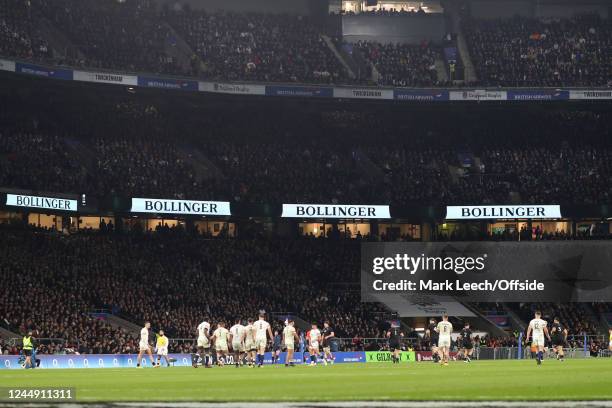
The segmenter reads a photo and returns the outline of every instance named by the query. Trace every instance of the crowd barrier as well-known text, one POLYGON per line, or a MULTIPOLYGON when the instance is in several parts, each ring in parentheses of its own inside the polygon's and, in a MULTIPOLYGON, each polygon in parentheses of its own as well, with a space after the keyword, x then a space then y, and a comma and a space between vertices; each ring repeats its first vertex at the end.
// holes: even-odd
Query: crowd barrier
POLYGON ((562 89, 540 88, 527 89, 521 88, 493 89, 435 89, 389 88, 342 86, 335 87, 331 86, 267 84, 210 82, 186 78, 167 77, 148 74, 130 74, 118 72, 107 72, 87 71, 22 62, 9 59, 0 59, 0 70, 41 77, 66 80, 186 91, 244 95, 254 95, 348 99, 364 99, 391 100, 413 102, 431 102, 454 101, 472 102, 489 101, 558 101, 581 100, 612 100, 612 89, 562 89))

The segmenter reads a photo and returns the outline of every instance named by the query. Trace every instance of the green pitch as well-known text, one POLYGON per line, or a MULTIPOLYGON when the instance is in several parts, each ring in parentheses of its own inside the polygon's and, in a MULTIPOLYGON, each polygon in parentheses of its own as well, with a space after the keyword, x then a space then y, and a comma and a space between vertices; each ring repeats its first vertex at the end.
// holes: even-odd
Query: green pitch
POLYGON ((208 369, 185 367, 130 369, 102 369, 0 370, 0 383, 2 387, 75 387, 78 401, 301 401, 376 400, 558 400, 612 400, 612 359, 576 360, 562 362, 548 360, 538 367, 534 361, 478 361, 467 364, 458 361, 445 368, 429 362, 395 365, 389 364, 340 364, 332 366, 302 367, 266 366, 262 368, 230 367, 208 369))

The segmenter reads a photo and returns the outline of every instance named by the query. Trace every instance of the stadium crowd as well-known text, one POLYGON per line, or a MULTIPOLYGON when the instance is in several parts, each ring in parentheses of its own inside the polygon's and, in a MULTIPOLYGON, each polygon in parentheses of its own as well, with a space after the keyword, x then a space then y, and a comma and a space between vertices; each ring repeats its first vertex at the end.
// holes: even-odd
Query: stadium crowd
MULTIPOLYGON (((120 2, 112 0, 95 1, 1 0, 0 10, 0 55, 55 62, 68 65, 195 76, 217 80, 273 81, 315 83, 363 83, 363 78, 351 79, 347 71, 322 36, 327 30, 324 23, 310 17, 280 14, 217 11, 213 13, 191 9, 187 4, 180 9, 165 7, 159 10, 151 0, 120 2), (51 45, 45 37, 66 38, 51 45)), ((580 15, 565 19, 515 17, 490 20, 473 18, 466 14, 461 21, 478 79, 475 84, 486 86, 610 86, 612 82, 610 42, 612 35, 609 20, 595 15, 580 15)), ((380 74, 368 79, 370 84, 403 87, 427 87, 442 85, 437 78, 435 60, 441 55, 437 46, 424 42, 420 45, 384 44, 373 42, 363 42, 354 44, 380 74)), ((417 14, 399 10, 374 11, 372 14, 402 15, 417 14)))
MULTIPOLYGON (((380 337, 384 327, 379 315, 385 309, 376 304, 361 304, 358 294, 335 287, 332 283, 357 282, 358 244, 329 241, 212 240, 176 229, 152 234, 80 234, 65 236, 52 233, 4 229, 0 235, 2 261, 0 268, 3 276, 11 276, 0 292, 0 315, 15 332, 37 331, 37 337, 55 339, 41 346, 41 352, 68 351, 103 353, 134 352, 136 335, 114 327, 98 316, 90 314, 95 310, 107 310, 135 322, 152 321, 156 330, 164 329, 168 336, 177 339, 188 339, 183 343, 172 343, 175 349, 184 350, 191 347, 197 325, 203 320, 232 322, 237 317, 255 316, 261 309, 284 316, 291 313, 309 321, 332 320, 338 337, 357 336, 369 338, 380 337)), ((278 318, 275 326, 281 325, 284 318, 278 318)))
POLYGON ((201 61, 193 67, 195 75, 219 80, 279 81, 284 82, 334 83, 347 81, 347 73, 320 35, 320 28, 307 17, 278 14, 217 12, 212 14, 187 8, 183 11, 168 12, 167 16, 168 20, 188 43, 195 54, 194 61, 201 61))
POLYGON ((362 41, 353 45, 353 49, 361 52, 374 67, 379 74, 378 85, 384 86, 407 87, 426 87, 439 86, 435 62, 440 55, 436 48, 427 42, 417 45, 395 43, 383 44, 372 42, 362 41))
POLYGON ((480 84, 490 86, 520 87, 535 86, 557 87, 566 86, 612 86, 612 54, 611 49, 612 27, 608 21, 596 15, 580 15, 569 19, 540 19, 520 17, 486 20, 467 18, 463 23, 464 32, 467 34, 470 51, 480 84))
MULTIPOLYGON (((389 204, 393 205, 500 204, 518 200, 523 203, 550 203, 592 205, 611 202, 612 196, 612 145, 606 136, 611 113, 591 110, 520 112, 508 124, 503 113, 488 112, 488 127, 479 118, 480 112, 455 114, 450 121, 440 121, 435 112, 407 114, 399 118, 391 113, 318 111, 297 114, 281 107, 274 117, 263 107, 229 110, 195 106, 175 100, 154 102, 123 97, 106 101, 70 101, 54 99, 53 107, 44 104, 40 106, 11 97, 0 109, 0 186, 60 193, 76 193, 101 198, 113 196, 228 200, 241 203, 270 204, 286 202, 389 204), (15 120, 14 112, 24 108, 28 114, 15 120)), ((539 231, 537 239, 565 239, 564 234, 539 231)), ((518 232, 491 237, 499 240, 517 238, 518 232)))

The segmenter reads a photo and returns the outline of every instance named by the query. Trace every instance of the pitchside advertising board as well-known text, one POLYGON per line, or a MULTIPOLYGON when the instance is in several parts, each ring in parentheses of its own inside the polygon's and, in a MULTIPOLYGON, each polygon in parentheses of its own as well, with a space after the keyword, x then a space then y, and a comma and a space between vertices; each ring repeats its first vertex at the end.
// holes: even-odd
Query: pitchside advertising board
POLYGON ((56 211, 65 211, 76 212, 78 208, 78 201, 73 199, 60 198, 18 194, 6 194, 6 205, 9 206, 28 208, 44 209, 56 211))
MULTIPOLYGON (((387 363, 392 361, 391 356, 393 355, 388 351, 375 351, 371 352, 365 352, 366 363, 387 363)), ((414 351, 401 351, 399 356, 400 358, 400 362, 414 362, 416 357, 414 351)))
POLYGON ((389 205, 355 205, 349 204, 345 205, 333 204, 283 204, 283 208, 281 217, 286 218, 341 218, 364 219, 385 219, 390 218, 389 205))
MULTIPOLYGON (((44 369, 89 368, 93 369, 108 368, 132 368, 136 367, 137 359, 137 354, 82 354, 84 355, 37 355, 36 358, 41 360, 39 368, 44 369)), ((334 353, 335 363, 362 363, 366 362, 366 354, 363 352, 340 352, 334 353)), ((23 369, 21 365, 20 356, 13 355, 9 356, 0 356, 0 369, 23 369)), ((191 366, 191 354, 180 353, 182 354, 169 354, 168 357, 177 360, 172 365, 178 367, 182 367, 191 366)), ((295 364, 307 364, 310 362, 308 353, 302 353, 296 352, 292 361, 295 364)), ((272 364, 272 354, 268 352, 264 356, 264 364, 272 364)), ((280 354, 278 364, 280 365, 284 364, 286 357, 286 352, 280 354)), ((143 358, 142 363, 145 368, 150 366, 149 358, 143 358)), ((228 363, 233 364, 233 359, 230 355, 228 363)))
POLYGON ((216 216, 231 216, 230 202, 221 201, 205 201, 165 199, 139 198, 132 198, 131 212, 136 213, 147 213, 166 214, 189 215, 216 216))
POLYGON ((446 215, 446 219, 454 220, 495 219, 554 219, 562 217, 559 205, 479 205, 477 206, 447 206, 446 215))
POLYGON ((408 301, 418 303, 422 295, 441 296, 450 296, 461 302, 523 302, 537 300, 547 302, 612 302, 612 274, 609 269, 612 264, 612 241, 563 241, 559 242, 539 241, 526 244, 522 242, 482 242, 420 243, 416 242, 361 243, 361 301, 391 303, 400 295, 408 301))

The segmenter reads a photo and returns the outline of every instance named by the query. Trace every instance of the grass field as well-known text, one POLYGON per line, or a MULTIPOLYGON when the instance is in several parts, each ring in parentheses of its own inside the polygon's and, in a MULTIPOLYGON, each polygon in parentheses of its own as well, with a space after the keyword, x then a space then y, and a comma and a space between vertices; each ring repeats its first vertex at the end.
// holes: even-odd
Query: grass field
POLYGON ((182 368, 109 369, 0 370, 0 383, 2 387, 75 387, 78 401, 300 401, 384 400, 612 400, 612 359, 576 359, 563 362, 549 360, 539 367, 532 361, 482 361, 469 364, 456 362, 447 367, 441 367, 433 363, 381 364, 340 364, 332 366, 302 367, 266 366, 262 368, 232 367, 205 369, 182 368))

